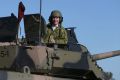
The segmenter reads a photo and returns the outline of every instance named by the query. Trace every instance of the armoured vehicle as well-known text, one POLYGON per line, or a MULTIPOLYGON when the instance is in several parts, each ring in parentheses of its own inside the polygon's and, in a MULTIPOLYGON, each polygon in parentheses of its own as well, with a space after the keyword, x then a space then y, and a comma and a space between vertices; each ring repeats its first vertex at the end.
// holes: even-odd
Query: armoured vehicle
POLYGON ((26 14, 25 13, 24 18, 25 38, 19 39, 18 38, 18 18, 13 14, 10 16, 4 17, 0 17, 0 80, 110 80, 105 73, 102 68, 98 66, 96 60, 99 60, 115 56, 120 55, 120 50, 111 52, 93 55, 92 55, 84 45, 78 43, 74 30, 75 29, 74 27, 66 28, 67 33, 68 37, 68 43, 66 44, 45 44, 41 41, 45 33, 45 29, 46 23, 44 17, 39 14, 26 14))

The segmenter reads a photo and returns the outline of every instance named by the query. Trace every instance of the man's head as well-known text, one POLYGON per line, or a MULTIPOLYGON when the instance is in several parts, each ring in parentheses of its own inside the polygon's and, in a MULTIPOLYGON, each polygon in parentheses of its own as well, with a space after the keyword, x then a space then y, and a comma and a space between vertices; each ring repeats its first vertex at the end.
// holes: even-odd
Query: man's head
POLYGON ((61 12, 57 10, 53 10, 50 15, 49 18, 49 22, 52 24, 56 25, 57 24, 61 24, 63 20, 63 18, 61 12))

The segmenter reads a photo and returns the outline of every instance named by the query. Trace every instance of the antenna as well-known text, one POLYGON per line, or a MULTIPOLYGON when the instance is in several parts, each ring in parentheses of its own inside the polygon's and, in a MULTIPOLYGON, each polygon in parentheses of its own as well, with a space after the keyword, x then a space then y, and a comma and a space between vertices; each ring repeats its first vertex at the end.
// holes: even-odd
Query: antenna
POLYGON ((40 0, 40 19, 39 32, 39 46, 41 43, 41 17, 42 5, 42 0, 40 0))

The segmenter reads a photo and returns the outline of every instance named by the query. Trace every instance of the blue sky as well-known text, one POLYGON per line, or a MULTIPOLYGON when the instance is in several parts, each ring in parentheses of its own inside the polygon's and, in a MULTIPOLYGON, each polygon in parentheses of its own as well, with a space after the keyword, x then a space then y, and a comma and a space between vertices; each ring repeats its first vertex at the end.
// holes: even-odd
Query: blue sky
MULTIPOLYGON (((42 0, 42 14, 47 22, 48 22, 48 18, 51 11, 55 9, 57 9, 61 11, 63 15, 64 20, 63 23, 64 27, 77 27, 75 30, 79 43, 85 45, 91 53, 91 54, 95 54, 105 52, 116 50, 120 50, 120 35, 119 37, 120 31, 120 0, 42 0)), ((39 0, 5 0, 0 2, 0 17, 7 16, 8 16, 13 12, 17 17, 18 11, 18 3, 21 1, 22 1, 26 8, 25 13, 26 14, 35 13, 39 13, 40 11, 40 0, 39 0)), ((103 69, 104 70, 109 72, 109 71, 113 73, 115 79, 118 80, 120 79, 120 56, 116 57, 98 61, 99 67, 100 65, 103 69)), ((24 22, 21 22, 21 27, 23 26, 22 23, 24 22)), ((23 34, 24 36, 23 28, 22 30, 23 34)))

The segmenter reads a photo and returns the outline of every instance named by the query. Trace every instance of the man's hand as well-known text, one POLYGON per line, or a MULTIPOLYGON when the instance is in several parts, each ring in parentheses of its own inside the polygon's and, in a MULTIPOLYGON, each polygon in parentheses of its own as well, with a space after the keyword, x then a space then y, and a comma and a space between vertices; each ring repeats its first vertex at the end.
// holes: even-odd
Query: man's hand
POLYGON ((55 43, 55 41, 53 37, 54 36, 50 36, 49 42, 51 43, 55 43))

